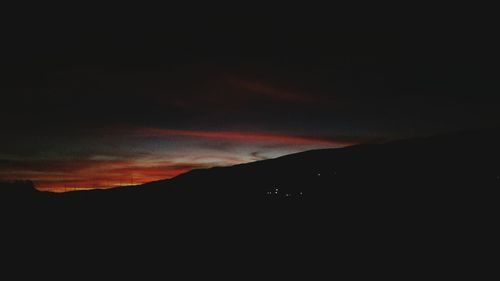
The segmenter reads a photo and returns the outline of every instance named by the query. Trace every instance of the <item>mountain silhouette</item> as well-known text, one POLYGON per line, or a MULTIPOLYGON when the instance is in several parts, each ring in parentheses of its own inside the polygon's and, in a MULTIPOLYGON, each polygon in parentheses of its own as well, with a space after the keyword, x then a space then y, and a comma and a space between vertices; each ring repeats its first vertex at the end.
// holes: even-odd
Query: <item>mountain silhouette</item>
POLYGON ((132 206, 138 211, 155 208, 155 212, 187 205, 210 210, 226 205, 241 209, 258 204, 264 207, 293 204, 298 206, 314 208, 320 206, 324 208, 355 208, 362 210, 389 211, 393 209, 423 212, 446 208, 482 208, 491 207, 500 183, 500 147, 500 129, 462 132, 376 144, 362 144, 344 148, 315 150, 235 166, 193 170, 171 179, 147 183, 142 185, 104 190, 81 191, 56 194, 35 191, 25 183, 22 188, 2 188, 1 192, 4 201, 19 206, 19 202, 29 202, 31 207, 41 204, 53 208, 70 208, 77 209, 81 206, 92 206, 97 210, 101 208, 114 208, 118 210, 125 210, 132 206))
POLYGON ((465 132, 376 144, 365 144, 337 149, 313 150, 272 159, 228 167, 194 170, 171 179, 115 189, 71 192, 59 194, 35 191, 31 182, 2 183, 0 193, 3 234, 13 236, 2 241, 19 241, 31 247, 45 245, 44 253, 60 247, 64 252, 77 250, 92 257, 99 252, 86 252, 86 245, 95 250, 112 247, 114 260, 125 250, 136 253, 133 258, 148 254, 151 249, 162 255, 173 251, 184 253, 186 248, 197 251, 208 248, 207 253, 219 252, 222 246, 237 245, 240 253, 250 253, 256 250, 267 252, 279 246, 283 250, 326 249, 339 260, 335 264, 351 267, 379 269, 390 264, 390 271, 419 267, 424 260, 427 264, 438 264, 443 270, 459 263, 483 265, 488 262, 485 254, 496 242, 498 235, 496 227, 500 181, 500 130, 482 130, 465 132))
POLYGON ((366 144, 337 149, 314 150, 256 162, 229 167, 195 170, 169 180, 155 182, 142 185, 143 189, 158 190, 168 187, 177 188, 190 195, 199 194, 201 198, 223 199, 227 198, 282 199, 333 200, 336 195, 351 194, 361 197, 368 196, 394 196, 400 195, 417 196, 427 192, 428 197, 440 196, 452 196, 456 193, 477 188, 498 186, 500 173, 499 146, 500 134, 496 131, 476 131, 392 142, 381 144, 366 144))

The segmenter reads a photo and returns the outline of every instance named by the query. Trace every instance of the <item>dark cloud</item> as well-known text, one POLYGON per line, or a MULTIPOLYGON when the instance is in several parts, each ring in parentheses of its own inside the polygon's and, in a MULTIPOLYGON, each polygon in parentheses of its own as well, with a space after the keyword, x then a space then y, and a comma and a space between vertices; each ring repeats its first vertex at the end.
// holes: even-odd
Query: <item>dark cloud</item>
POLYGON ((265 160, 269 159, 269 158, 260 154, 262 152, 257 151, 251 152, 250 156, 251 155, 254 159, 254 160, 258 161, 259 160, 265 160))

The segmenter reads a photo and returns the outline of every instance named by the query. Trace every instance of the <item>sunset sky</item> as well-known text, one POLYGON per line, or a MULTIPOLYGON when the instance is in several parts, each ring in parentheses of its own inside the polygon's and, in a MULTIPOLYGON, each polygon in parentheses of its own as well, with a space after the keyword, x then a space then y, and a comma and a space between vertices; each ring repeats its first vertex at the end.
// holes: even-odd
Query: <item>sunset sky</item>
POLYGON ((110 23, 81 21, 69 22, 20 22, 2 35, 3 43, 0 84, 1 98, 0 180, 32 179, 40 189, 62 191, 66 189, 120 186, 170 178, 191 169, 230 165, 271 158, 311 149, 341 147, 364 142, 375 142, 494 125, 499 120, 496 75, 488 69, 498 62, 492 37, 468 29, 423 31, 405 30, 377 30, 332 28, 327 24, 273 21, 269 24, 252 24, 207 26, 199 21, 150 22, 144 16, 110 23))

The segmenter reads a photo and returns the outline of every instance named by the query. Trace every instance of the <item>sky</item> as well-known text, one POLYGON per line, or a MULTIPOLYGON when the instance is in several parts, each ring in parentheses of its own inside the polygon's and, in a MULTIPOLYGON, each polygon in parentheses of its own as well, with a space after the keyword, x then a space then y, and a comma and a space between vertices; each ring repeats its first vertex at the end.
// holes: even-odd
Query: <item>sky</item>
POLYGON ((278 18, 265 22, 256 19, 209 24, 206 18, 176 17, 164 22, 153 17, 128 15, 116 20, 100 20, 78 17, 72 20, 72 14, 65 18, 36 17, 8 19, 3 35, 0 89, 2 99, 0 115, 0 180, 31 179, 40 190, 64 191, 79 188, 114 187, 170 178, 193 169, 229 165, 267 159, 310 149, 342 147, 359 143, 378 142, 496 125, 499 119, 496 82, 498 57, 493 33, 481 25, 443 26, 428 28, 347 28, 328 22, 312 23, 313 16, 286 21, 278 18))

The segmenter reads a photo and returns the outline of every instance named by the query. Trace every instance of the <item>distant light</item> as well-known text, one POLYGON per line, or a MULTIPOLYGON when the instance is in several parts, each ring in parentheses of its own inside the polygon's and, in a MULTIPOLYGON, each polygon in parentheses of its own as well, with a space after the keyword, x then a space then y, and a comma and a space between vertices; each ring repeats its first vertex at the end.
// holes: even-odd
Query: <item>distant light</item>
POLYGON ((298 193, 301 195, 303 195, 303 192, 298 193))
POLYGON ((321 173, 316 174, 319 176, 321 176, 321 173))

